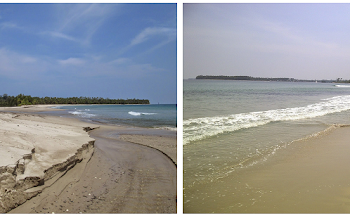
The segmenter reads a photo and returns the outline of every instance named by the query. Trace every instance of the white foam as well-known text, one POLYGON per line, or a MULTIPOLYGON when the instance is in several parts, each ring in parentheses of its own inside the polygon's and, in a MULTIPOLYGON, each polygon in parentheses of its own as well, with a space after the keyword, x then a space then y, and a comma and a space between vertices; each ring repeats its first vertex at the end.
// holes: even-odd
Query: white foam
POLYGON ((135 116, 148 115, 153 115, 157 113, 152 113, 138 112, 129 111, 128 114, 135 116))
POLYGON ((334 85, 337 87, 346 88, 350 88, 350 85, 334 85))
POLYGON ((82 114, 80 113, 82 112, 75 111, 71 112, 68 112, 74 115, 82 114))
POLYGON ((71 111, 68 113, 72 113, 71 114, 79 116, 79 117, 88 118, 95 116, 97 115, 87 113, 82 111, 71 111))
POLYGON ((135 116, 139 116, 142 114, 138 112, 129 111, 128 114, 135 116))
POLYGON ((226 116, 208 117, 183 120, 183 145, 193 141, 201 140, 207 137, 214 136, 226 132, 232 132, 241 129, 254 127, 264 125, 272 122, 304 119, 317 117, 332 113, 344 111, 350 109, 350 95, 346 96, 338 96, 326 99, 324 101, 302 107, 289 108, 272 110, 255 112, 236 114, 226 116))

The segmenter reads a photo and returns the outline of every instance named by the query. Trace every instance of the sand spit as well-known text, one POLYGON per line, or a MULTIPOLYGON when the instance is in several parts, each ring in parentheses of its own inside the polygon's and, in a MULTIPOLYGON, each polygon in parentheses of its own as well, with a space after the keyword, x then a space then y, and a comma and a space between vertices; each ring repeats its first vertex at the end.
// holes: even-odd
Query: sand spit
POLYGON ((28 105, 13 107, 0 107, 0 111, 9 112, 9 111, 14 112, 25 112, 29 113, 34 112, 53 111, 57 111, 63 110, 65 109, 59 109, 54 107, 62 106, 66 106, 64 105, 57 104, 55 105, 28 105))
MULTIPOLYGON (((94 141, 84 129, 86 123, 58 117, 52 117, 36 115, 9 113, 0 113, 0 147, 1 151, 0 156, 0 212, 4 213, 16 207, 41 192, 45 188, 56 181, 62 175, 75 165, 83 160, 91 157, 94 149, 94 141)), ((96 128, 97 126, 90 125, 90 128, 96 128)))

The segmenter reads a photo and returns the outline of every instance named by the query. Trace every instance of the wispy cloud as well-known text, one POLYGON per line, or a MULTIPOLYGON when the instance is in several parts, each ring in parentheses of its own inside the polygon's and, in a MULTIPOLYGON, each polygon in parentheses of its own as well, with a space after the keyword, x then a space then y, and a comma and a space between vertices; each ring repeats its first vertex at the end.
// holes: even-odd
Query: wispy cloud
MULTIPOLYGON (((260 42, 256 39, 254 43, 250 41, 251 45, 262 49, 266 51, 271 51, 288 53, 296 53, 300 55, 304 54, 304 55, 327 56, 333 56, 339 54, 341 49, 337 43, 330 41, 326 41, 316 36, 292 27, 287 24, 277 21, 272 21, 265 19, 253 20, 257 31, 261 31, 259 36, 263 35, 273 37, 277 40, 268 40, 264 39, 265 44, 256 44, 260 42)), ((340 53, 343 55, 343 52, 340 53)))
POLYGON ((86 63, 86 61, 80 58, 69 58, 65 60, 59 60, 58 62, 62 65, 66 66, 69 65, 73 65, 77 66, 82 65, 86 63))
MULTIPOLYGON (((0 17, 0 80, 1 88, 12 95, 21 92, 26 94, 48 96, 77 95, 77 93, 105 97, 114 95, 120 98, 144 96, 152 101, 152 95, 167 96, 168 90, 177 93, 173 86, 176 67, 176 4, 101 4, 1 4, 0 17), (167 91, 162 91, 158 83, 165 84, 167 91), (139 88, 131 88, 130 82, 139 88), (94 90, 87 88, 94 86, 94 90)), ((170 101, 176 103, 176 97, 170 101)))
POLYGON ((117 64, 118 65, 128 63, 131 61, 129 58, 119 58, 110 62, 112 64, 117 64))
POLYGON ((167 37, 169 39, 175 39, 176 37, 176 29, 172 28, 158 27, 149 27, 145 29, 140 33, 132 40, 130 45, 133 46, 144 42, 150 39, 151 37, 159 35, 167 37))
MULTIPOLYGON (((334 14, 322 13, 313 5, 300 4, 287 6, 282 4, 269 5, 239 4, 223 5, 219 5, 221 10, 219 14, 214 10, 204 10, 194 5, 190 5, 197 8, 184 8, 184 11, 191 9, 198 14, 191 14, 191 19, 184 20, 184 64, 187 78, 195 76, 192 72, 201 72, 205 73, 216 72, 232 74, 232 68, 236 72, 244 72, 249 75, 256 76, 287 75, 302 78, 312 77, 312 73, 323 75, 325 79, 332 75, 345 73, 348 66, 348 59, 350 58, 349 47, 345 37, 348 33, 343 22, 347 16, 337 9, 334 14)), ((189 17, 189 14, 184 14, 184 18, 189 17)), ((327 11, 332 11, 327 6, 327 11)))
POLYGON ((0 24, 0 29, 4 30, 5 29, 19 29, 23 30, 24 28, 17 25, 16 23, 12 22, 3 22, 1 23, 0 24))
POLYGON ((119 51, 119 55, 120 55, 124 53, 134 47, 143 43, 148 42, 157 37, 161 37, 161 39, 158 38, 157 42, 151 46, 151 42, 149 45, 147 50, 139 53, 139 55, 149 53, 161 47, 166 44, 175 40, 176 40, 177 34, 176 28, 162 27, 148 27, 144 29, 131 40, 130 44, 119 51))
POLYGON ((68 31, 78 26, 82 25, 87 26, 92 24, 93 26, 97 21, 97 23, 102 19, 110 14, 114 10, 115 6, 108 4, 82 4, 68 5, 62 4, 57 6, 58 8, 58 17, 59 21, 58 28, 59 31, 68 31))
POLYGON ((25 57, 22 57, 20 61, 25 64, 29 63, 33 63, 37 62, 37 59, 33 57, 27 56, 23 56, 25 57))
POLYGON ((112 78, 118 77, 119 78, 140 78, 145 77, 151 73, 164 72, 165 70, 150 64, 138 63, 128 58, 119 58, 111 61, 101 58, 95 58, 88 55, 81 58, 73 57, 65 59, 56 59, 49 57, 39 56, 41 57, 35 57, 15 52, 5 48, 0 48, 0 75, 14 79, 25 79, 34 81, 47 76, 54 71, 57 77, 68 75, 74 75, 83 78, 87 77, 106 76, 112 78))
POLYGON ((115 14, 116 10, 116 5, 112 4, 58 4, 57 7, 57 24, 51 32, 56 34, 51 36, 56 36, 60 38, 78 42, 84 45, 89 45, 93 36, 108 17, 115 14))
POLYGON ((42 60, 40 61, 35 57, 30 56, 28 55, 22 54, 9 50, 5 48, 0 48, 0 75, 2 75, 11 78, 24 78, 29 79, 33 77, 35 77, 46 69, 46 61, 42 60))
POLYGON ((64 34, 60 32, 48 31, 43 31, 45 32, 41 32, 41 34, 48 35, 55 38, 65 39, 66 40, 79 42, 79 40, 71 36, 64 34))

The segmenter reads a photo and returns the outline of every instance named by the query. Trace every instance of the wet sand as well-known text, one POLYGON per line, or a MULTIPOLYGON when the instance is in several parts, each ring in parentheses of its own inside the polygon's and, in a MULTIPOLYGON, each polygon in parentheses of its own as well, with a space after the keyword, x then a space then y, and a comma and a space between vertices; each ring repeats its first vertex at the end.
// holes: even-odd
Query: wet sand
POLYGON ((169 157, 176 165, 177 163, 177 150, 176 139, 176 135, 172 136, 168 136, 160 135, 157 136, 153 135, 121 135, 120 138, 125 141, 128 141, 133 143, 147 146, 151 147, 160 151, 165 155, 169 157))
MULTIPOLYGON (((94 147, 90 153, 75 164, 58 174, 54 178, 26 191, 30 193, 35 193, 36 196, 20 205, 8 213, 176 213, 176 174, 177 168, 173 161, 162 151, 146 146, 125 141, 120 139, 119 133, 130 135, 134 138, 141 133, 150 137, 149 141, 152 145, 152 139, 159 141, 160 136, 173 140, 172 147, 176 141, 176 132, 150 130, 138 128, 132 128, 98 125, 82 123, 87 126, 92 126, 97 129, 89 131, 89 140, 95 140, 94 147)), ((24 117, 29 115, 28 124, 35 117, 41 117, 37 115, 17 114, 24 117)), ((63 122, 61 118, 56 117, 59 121, 63 122)), ((71 120, 64 118, 66 122, 71 120)), ((8 131, 9 136, 12 131, 8 131)))
POLYGON ((214 212, 219 213, 350 213, 350 207, 350 127, 346 126, 342 127, 332 128, 316 136, 301 140, 296 141, 289 145, 284 149, 280 149, 275 155, 261 164, 257 164, 252 167, 240 170, 225 178, 221 179, 214 184, 204 184, 200 189, 205 191, 205 193, 194 190, 186 190, 198 198, 192 199, 184 205, 184 213, 210 213, 214 212))
MULTIPOLYGON (((53 111, 59 111, 64 109, 60 109, 54 108, 52 107, 62 106, 66 106, 66 104, 57 104, 55 105, 29 105, 13 107, 0 107, 0 111, 7 112, 14 112, 29 113, 36 112, 53 111)), ((69 106, 68 104, 67 106, 69 106)))

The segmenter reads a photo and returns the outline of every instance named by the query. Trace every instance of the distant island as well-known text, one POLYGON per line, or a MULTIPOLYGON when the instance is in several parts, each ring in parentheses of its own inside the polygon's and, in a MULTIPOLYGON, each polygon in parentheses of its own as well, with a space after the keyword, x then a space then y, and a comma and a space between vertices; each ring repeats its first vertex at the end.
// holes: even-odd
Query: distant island
POLYGON ((20 94, 16 96, 9 96, 6 94, 2 94, 4 95, 0 95, 0 107, 7 107, 27 105, 48 104, 150 104, 149 100, 141 99, 111 99, 107 98, 107 99, 95 97, 70 97, 66 98, 56 97, 34 97, 27 95, 20 94))
POLYGON ((225 76, 221 75, 217 76, 207 75, 200 75, 195 78, 197 79, 203 79, 222 80, 241 80, 260 81, 273 81, 292 82, 312 82, 331 83, 350 83, 350 80, 343 80, 342 78, 338 78, 335 80, 306 80, 290 78, 273 78, 261 77, 241 76, 225 76))

